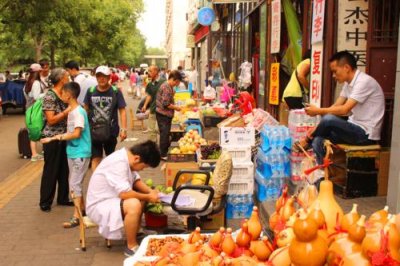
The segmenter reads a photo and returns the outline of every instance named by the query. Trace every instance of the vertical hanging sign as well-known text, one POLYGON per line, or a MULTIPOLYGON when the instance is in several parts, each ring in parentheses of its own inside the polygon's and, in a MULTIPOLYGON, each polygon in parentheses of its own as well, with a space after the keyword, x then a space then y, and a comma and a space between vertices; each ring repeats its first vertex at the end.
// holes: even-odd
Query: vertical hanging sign
POLYGON ((323 47, 323 43, 322 42, 312 45, 311 62, 312 62, 310 72, 311 72, 310 91, 310 103, 319 107, 321 106, 321 95, 322 79, 323 47))
POLYGON ((312 28, 311 37, 312 51, 311 56, 310 95, 310 103, 319 107, 321 106, 321 100, 322 80, 323 68, 322 70, 323 62, 323 34, 324 26, 325 4, 325 0, 314 0, 313 5, 313 11, 312 28))
POLYGON ((353 54, 357 61, 357 66, 361 71, 365 71, 366 61, 367 38, 368 24, 368 1, 362 0, 355 0, 351 1, 347 0, 342 0, 338 2, 337 48, 337 51, 346 50, 353 54))
POLYGON ((269 99, 269 103, 273 105, 279 105, 279 70, 280 64, 278 63, 273 63, 271 64, 270 81, 269 99))
POLYGON ((273 0, 271 4, 271 33, 271 54, 280 52, 280 46, 281 26, 281 1, 279 0, 273 0))
POLYGON ((314 0, 313 5, 313 14, 312 25, 311 42, 312 44, 320 42, 322 42, 323 38, 324 21, 325 7, 325 0, 314 0))

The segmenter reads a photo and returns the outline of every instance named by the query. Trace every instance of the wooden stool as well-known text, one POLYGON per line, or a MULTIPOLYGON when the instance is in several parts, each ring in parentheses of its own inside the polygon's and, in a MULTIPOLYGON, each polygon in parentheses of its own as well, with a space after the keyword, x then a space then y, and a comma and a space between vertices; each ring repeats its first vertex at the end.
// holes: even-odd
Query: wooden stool
POLYGON ((144 120, 137 119, 135 115, 134 116, 132 108, 129 109, 130 113, 131 128, 133 131, 135 127, 135 123, 139 126, 141 130, 145 130, 144 120))
POLYGON ((334 184, 335 193, 344 198, 350 198, 374 196, 377 195, 378 184, 377 180, 378 172, 378 167, 376 161, 380 154, 381 146, 379 145, 373 145, 359 146, 343 144, 338 144, 332 147, 334 154, 330 156, 333 163, 329 168, 329 172, 331 179, 334 184))

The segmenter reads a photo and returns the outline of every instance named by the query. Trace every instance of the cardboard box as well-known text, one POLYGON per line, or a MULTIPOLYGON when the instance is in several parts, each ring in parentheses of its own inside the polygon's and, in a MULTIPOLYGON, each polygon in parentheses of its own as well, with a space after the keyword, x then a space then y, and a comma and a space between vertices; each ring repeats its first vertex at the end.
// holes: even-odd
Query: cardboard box
POLYGON ((226 145, 222 146, 222 151, 226 151, 230 153, 234 162, 246 162, 251 161, 251 157, 252 153, 251 146, 237 146, 226 145))
POLYGON ((240 115, 241 114, 235 114, 233 115, 219 123, 217 125, 218 128, 225 127, 245 127, 246 125, 243 119, 240 115))
POLYGON ((385 196, 387 195, 388 187, 389 165, 390 167, 390 151, 389 149, 387 150, 383 150, 380 152, 379 161, 378 183, 378 191, 377 195, 380 196, 385 196))
POLYGON ((207 218, 207 221, 202 221, 201 225, 201 229, 204 230, 217 230, 221 227, 226 227, 225 210, 225 208, 220 211, 220 212, 213 215, 209 215, 207 218))
POLYGON ((238 146, 254 146, 255 144, 255 129, 252 127, 222 127, 220 128, 219 137, 219 142, 221 146, 229 145, 238 146))
MULTIPOLYGON (((198 170, 199 168, 198 164, 195 162, 167 162, 166 165, 165 169, 164 174, 166 181, 166 186, 172 186, 174 181, 175 177, 179 170, 185 170, 183 169, 194 170, 198 170)), ((191 179, 192 174, 185 174, 180 177, 180 183, 184 183, 191 179)))

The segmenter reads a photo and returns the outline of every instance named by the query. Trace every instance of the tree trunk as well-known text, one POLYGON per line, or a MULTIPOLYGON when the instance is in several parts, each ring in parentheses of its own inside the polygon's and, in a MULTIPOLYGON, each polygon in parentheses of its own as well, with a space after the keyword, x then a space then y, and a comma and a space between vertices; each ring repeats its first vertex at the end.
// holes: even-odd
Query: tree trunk
POLYGON ((33 40, 34 38, 35 52, 35 61, 38 62, 39 62, 42 56, 43 42, 43 40, 38 37, 34 37, 33 40))
POLYGON ((55 49, 54 45, 50 45, 50 57, 51 65, 51 69, 55 68, 55 49))

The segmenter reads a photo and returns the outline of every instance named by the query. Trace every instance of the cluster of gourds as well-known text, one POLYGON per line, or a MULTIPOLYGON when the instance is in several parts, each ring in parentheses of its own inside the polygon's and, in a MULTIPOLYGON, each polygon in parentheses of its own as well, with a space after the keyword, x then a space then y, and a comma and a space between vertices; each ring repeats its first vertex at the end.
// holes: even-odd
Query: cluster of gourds
POLYGON ((325 180, 320 183, 320 191, 318 195, 308 208, 301 208, 296 212, 294 205, 295 197, 289 197, 285 187, 281 196, 276 203, 276 211, 271 216, 269 222, 271 228, 275 234, 275 241, 280 254, 285 257, 280 262, 279 266, 293 265, 298 266, 339 265, 343 266, 392 265, 400 265, 400 215, 390 215, 387 207, 374 213, 366 220, 366 216, 357 214, 357 205, 353 204, 353 209, 345 215, 333 196, 333 185, 331 181, 325 180))

